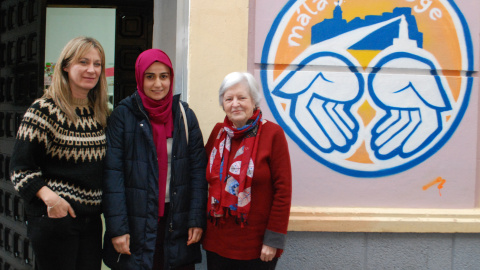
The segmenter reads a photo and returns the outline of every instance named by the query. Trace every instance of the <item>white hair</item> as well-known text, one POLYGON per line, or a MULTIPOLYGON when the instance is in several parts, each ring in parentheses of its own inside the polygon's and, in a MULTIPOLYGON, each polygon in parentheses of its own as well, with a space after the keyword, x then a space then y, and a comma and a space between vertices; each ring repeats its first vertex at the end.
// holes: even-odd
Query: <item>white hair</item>
POLYGON ((220 87, 219 92, 219 102, 220 106, 223 106, 223 99, 225 92, 231 88, 231 87, 236 85, 240 83, 244 84, 248 88, 250 96, 251 96, 254 102, 256 107, 260 107, 259 106, 261 99, 261 95, 259 86, 256 80, 253 75, 247 72, 233 72, 226 75, 220 87))

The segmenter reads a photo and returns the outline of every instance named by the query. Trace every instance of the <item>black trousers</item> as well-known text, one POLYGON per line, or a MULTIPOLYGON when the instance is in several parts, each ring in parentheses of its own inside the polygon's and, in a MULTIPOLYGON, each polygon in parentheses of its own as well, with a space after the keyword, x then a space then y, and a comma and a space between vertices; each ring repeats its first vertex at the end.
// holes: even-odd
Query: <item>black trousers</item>
MULTIPOLYGON (((168 225, 167 224, 170 208, 168 203, 166 203, 165 206, 164 216, 159 219, 158 224, 156 244, 156 249, 155 249, 153 265, 152 270, 163 270, 165 267, 164 249, 165 231, 168 225)), ((175 270, 195 270, 195 264, 186 265, 181 267, 175 268, 175 270)))
POLYGON ((260 258, 252 260, 239 260, 227 258, 219 255, 213 252, 206 251, 207 257, 207 266, 208 270, 246 270, 244 269, 253 270, 274 270, 277 264, 278 258, 274 258, 271 262, 263 262, 260 258))
POLYGON ((38 270, 100 270, 102 257, 102 223, 100 215, 90 216, 79 216, 72 218, 69 214, 65 217, 56 219, 45 216, 37 217, 28 217, 27 235, 30 239, 35 256, 35 268, 38 270))

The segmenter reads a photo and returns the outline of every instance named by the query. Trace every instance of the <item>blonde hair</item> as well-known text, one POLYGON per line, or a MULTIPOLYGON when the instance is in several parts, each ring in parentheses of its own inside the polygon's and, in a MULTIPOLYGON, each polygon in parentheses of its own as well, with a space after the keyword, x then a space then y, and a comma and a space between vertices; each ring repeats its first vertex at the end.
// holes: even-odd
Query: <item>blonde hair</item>
POLYGON ((52 83, 45 91, 43 97, 53 99, 56 104, 66 115, 71 121, 75 122, 79 117, 76 113, 73 105, 73 98, 69 83, 68 73, 64 69, 75 63, 88 52, 91 48, 95 48, 99 53, 101 57, 101 72, 100 77, 95 87, 90 90, 88 94, 89 106, 93 107, 94 118, 104 127, 106 127, 108 112, 107 83, 105 73, 105 55, 104 50, 100 43, 94 38, 81 36, 71 40, 66 44, 59 57, 53 74, 52 83))

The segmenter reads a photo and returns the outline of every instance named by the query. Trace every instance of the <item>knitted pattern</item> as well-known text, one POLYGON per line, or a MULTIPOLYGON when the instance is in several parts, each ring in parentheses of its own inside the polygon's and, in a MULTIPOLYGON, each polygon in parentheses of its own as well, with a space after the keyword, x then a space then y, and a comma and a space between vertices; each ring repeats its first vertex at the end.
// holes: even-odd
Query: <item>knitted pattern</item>
POLYGON ((10 175, 15 188, 25 201, 27 214, 39 216, 46 213, 46 205, 35 195, 41 187, 47 186, 70 203, 77 215, 88 214, 97 214, 101 213, 103 162, 106 152, 106 140, 103 127, 95 120, 92 108, 88 107, 88 100, 75 100, 76 112, 79 117, 75 123, 68 119, 64 113, 57 107, 52 99, 41 98, 33 103, 26 113, 18 130, 10 167, 10 175))

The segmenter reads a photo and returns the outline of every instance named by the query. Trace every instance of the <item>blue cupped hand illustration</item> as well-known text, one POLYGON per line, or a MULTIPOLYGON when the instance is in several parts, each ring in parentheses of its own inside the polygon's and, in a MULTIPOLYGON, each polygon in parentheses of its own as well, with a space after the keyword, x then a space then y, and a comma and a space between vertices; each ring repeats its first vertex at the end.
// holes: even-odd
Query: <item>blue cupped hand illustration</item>
POLYGON ((289 114, 301 132, 315 147, 324 152, 331 152, 335 150, 342 152, 347 152, 358 137, 359 124, 350 111, 351 107, 363 92, 364 80, 362 75, 358 73, 349 59, 346 51, 342 53, 323 51, 312 53, 308 52, 307 57, 299 61, 298 67, 294 70, 284 72, 284 76, 280 79, 273 92, 274 95, 292 100, 289 114), (318 70, 320 66, 328 67, 335 66, 333 70, 328 68, 324 71, 318 70))
POLYGON ((450 92, 448 84, 443 76, 439 76, 437 72, 441 68, 434 58, 429 52, 417 47, 417 43, 409 39, 402 21, 400 25, 401 30, 399 38, 395 40, 394 44, 384 50, 372 60, 373 70, 368 78, 368 84, 370 95, 378 107, 384 110, 386 114, 375 125, 372 130, 371 148, 375 152, 375 156, 380 159, 388 159, 398 155, 403 158, 408 158, 424 148, 433 141, 443 128, 442 112, 451 109, 448 93, 450 92), (397 72, 401 67, 402 73, 397 72), (410 69, 416 71, 409 73, 410 69))

